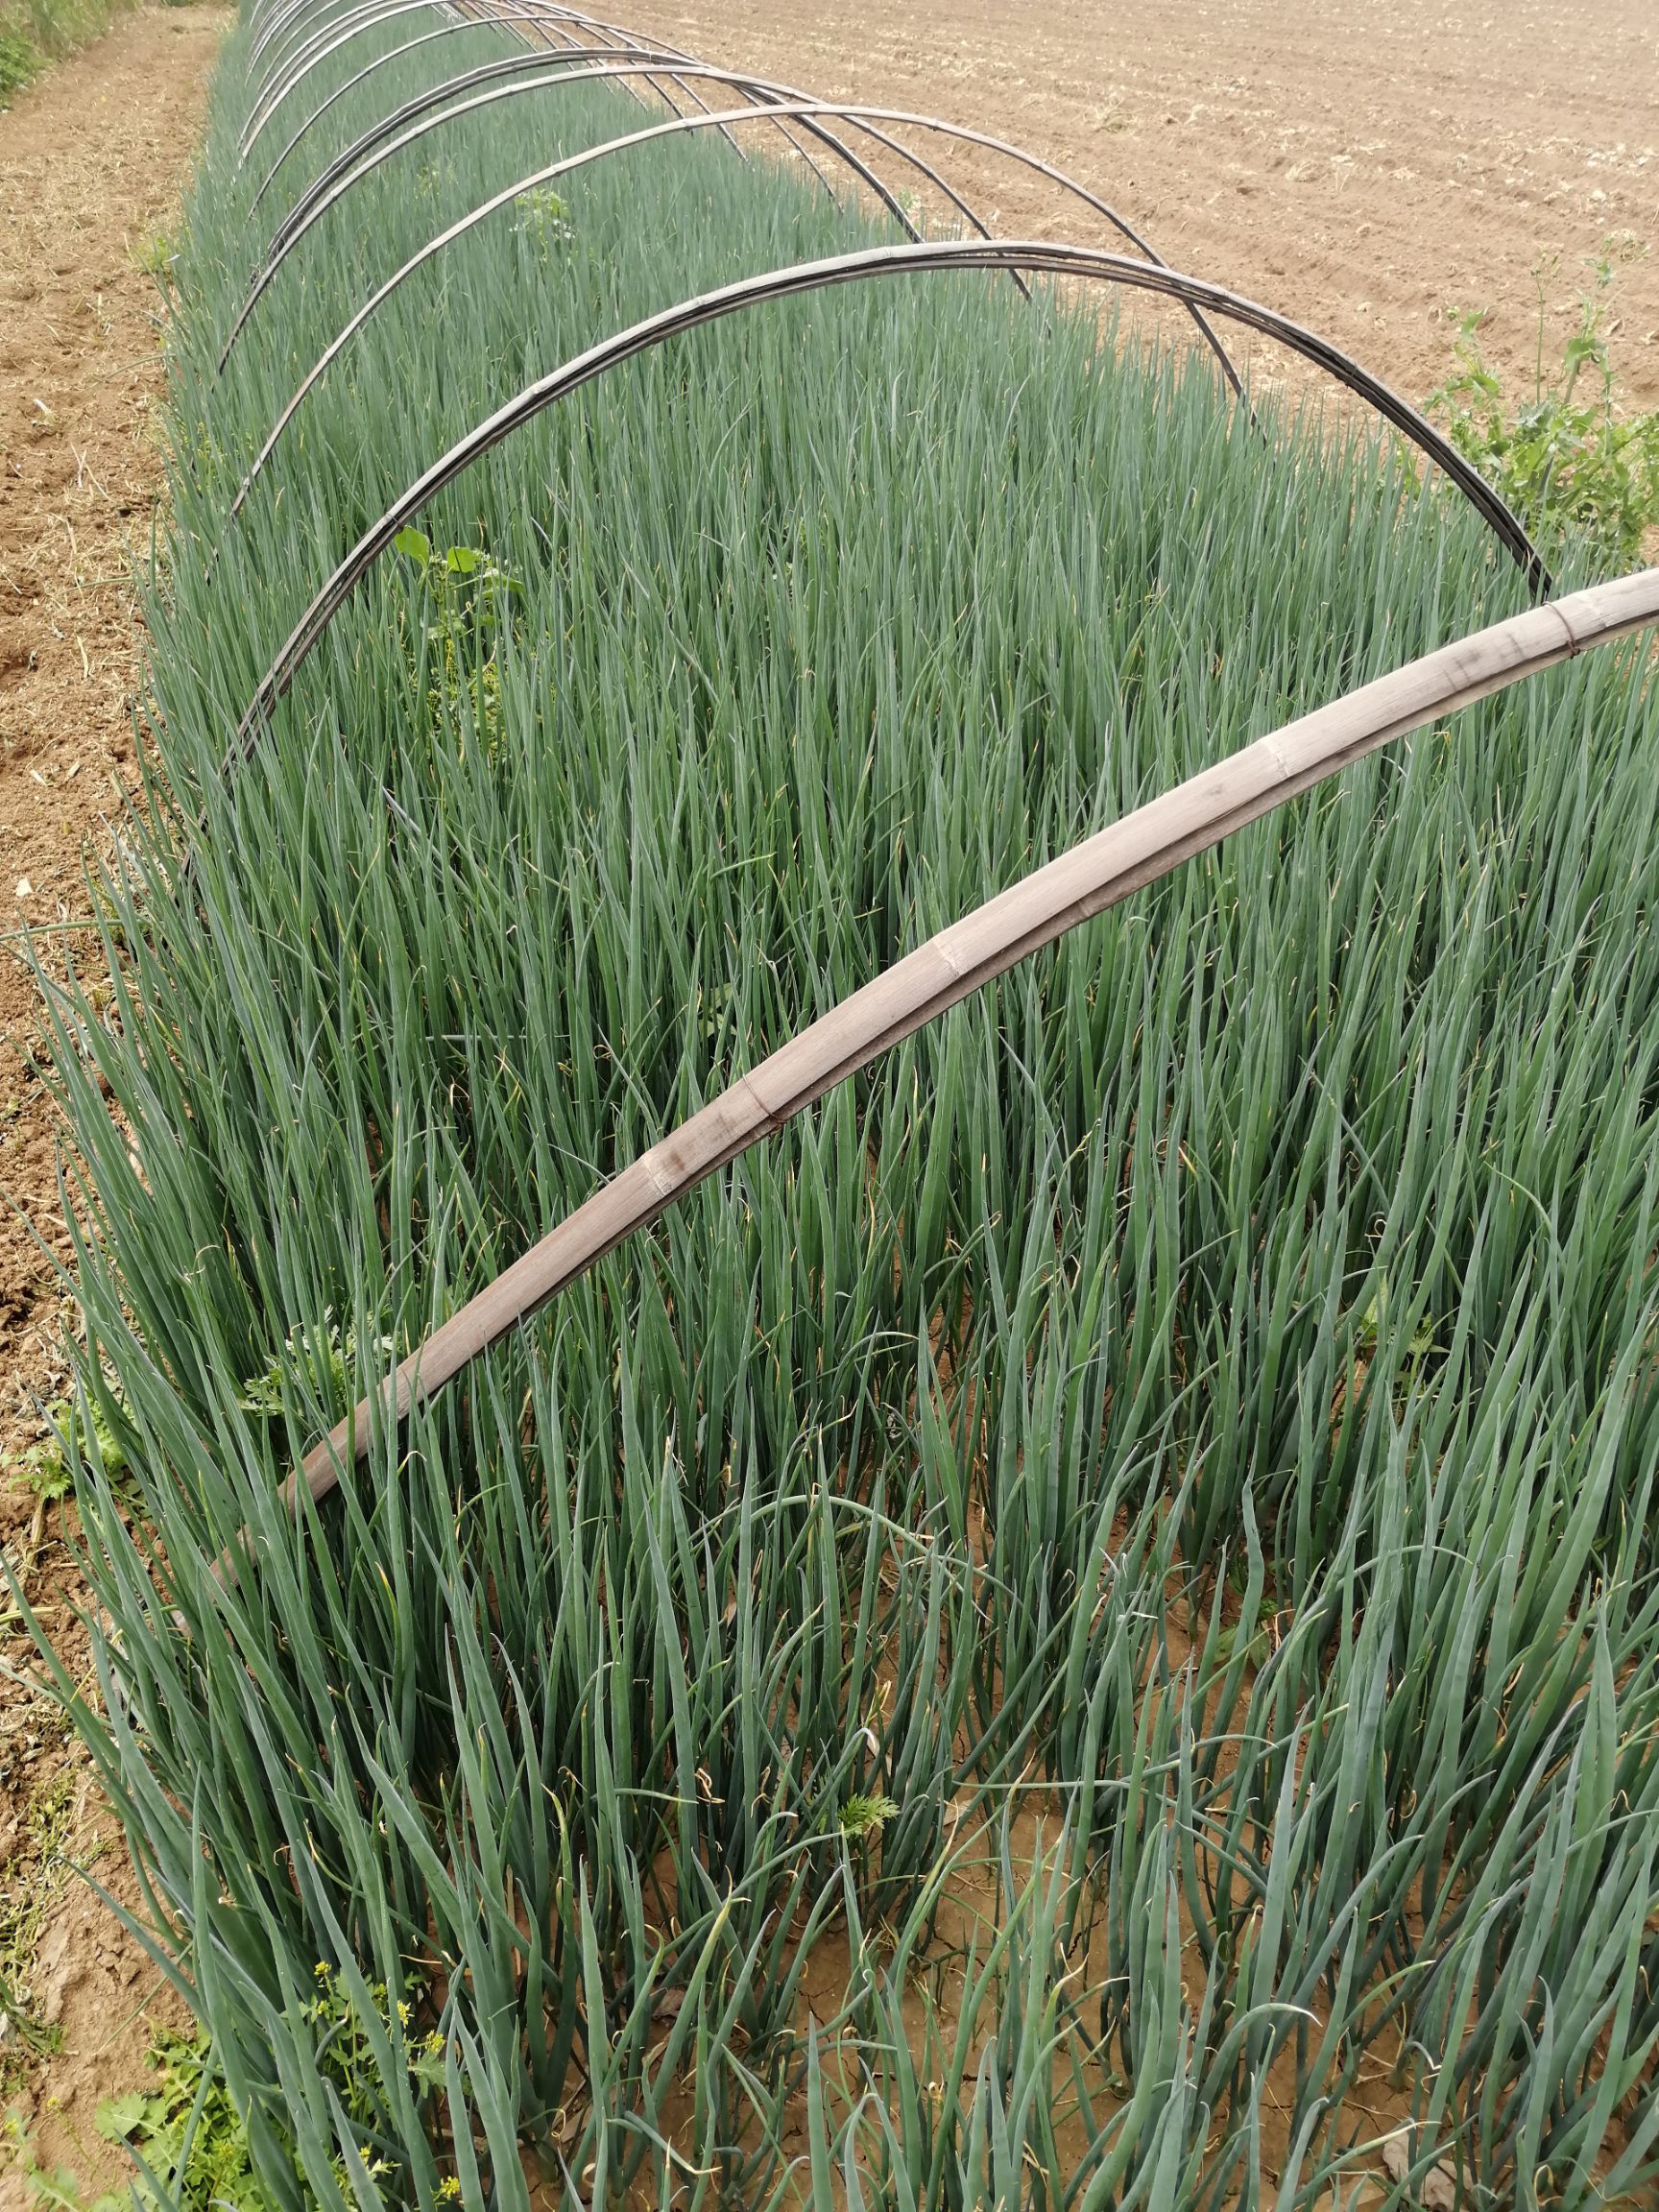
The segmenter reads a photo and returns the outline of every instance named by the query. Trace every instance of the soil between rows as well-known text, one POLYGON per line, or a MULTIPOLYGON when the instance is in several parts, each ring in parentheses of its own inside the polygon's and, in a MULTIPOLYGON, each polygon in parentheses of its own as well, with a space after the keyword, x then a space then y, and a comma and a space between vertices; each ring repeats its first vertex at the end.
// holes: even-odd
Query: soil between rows
MULTIPOLYGON (((101 851, 134 764, 131 709, 144 641, 132 582, 161 493, 162 295, 152 270, 170 248, 204 121, 207 79, 229 16, 221 8, 149 8, 123 17, 104 39, 50 69, 0 117, 0 1451, 15 1450, 35 1435, 34 1401, 60 1387, 66 1310, 47 1254, 64 1257, 51 1104, 24 1057, 36 1046, 37 998, 12 932, 84 915, 84 855, 101 851)), ((23 2072, 0 2043, 0 2103, 29 2119, 43 2164, 73 2166, 84 2184, 115 2184, 126 2163, 95 2132, 97 2104, 141 2080, 150 2024, 178 2017, 152 1961, 69 1864, 84 1866, 131 1906, 137 1900, 118 1831, 51 1701, 31 1687, 33 1649, 0 1596, 0 1926, 27 1939, 27 1993, 38 2016, 62 2038, 56 2056, 23 2072)), ((21 1482, 0 1475, 0 1529, 8 1558, 75 1671, 85 1660, 71 1610, 86 1599, 62 1548, 60 1507, 40 1512, 21 1482)), ((25 2178, 0 2148, 0 2207, 28 2203, 25 2178)))

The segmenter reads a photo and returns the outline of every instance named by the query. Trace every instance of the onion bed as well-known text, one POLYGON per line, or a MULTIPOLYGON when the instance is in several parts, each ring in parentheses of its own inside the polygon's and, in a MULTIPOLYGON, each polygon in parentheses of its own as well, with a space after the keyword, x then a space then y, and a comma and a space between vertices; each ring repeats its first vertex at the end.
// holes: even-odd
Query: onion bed
MULTIPOLYGON (((306 232, 218 369, 259 244, 333 155, 438 77, 516 49, 488 23, 393 57, 322 114, 257 209, 249 27, 225 49, 170 324, 172 499, 151 575, 146 779, 99 897, 109 984, 50 988, 86 1325, 75 1456, 98 1680, 75 1704, 272 2204, 1029 2205, 1067 2212, 1393 2204, 1636 2205, 1659 2182, 1659 704, 1640 647, 1586 657, 1460 714, 1252 827, 960 1006, 686 1199, 373 1448, 332 1498, 291 1516, 277 1488, 322 1432, 476 1288, 732 1077, 950 919, 1144 798, 1292 715, 1527 602, 1526 583, 1475 517, 1377 428, 1260 391, 1248 415, 1189 327, 1150 334, 1051 289, 969 273, 786 301, 659 348, 531 421, 443 493, 355 592, 250 750, 225 763, 247 702, 317 586, 405 484, 511 393, 624 324, 741 275, 899 236, 889 217, 711 131, 616 156, 509 206, 397 291, 312 392, 234 520, 228 510, 279 411, 339 326, 428 236, 517 176, 642 122, 616 85, 542 89, 429 133, 306 232)), ((369 31, 310 76, 276 144, 409 21, 369 31)))

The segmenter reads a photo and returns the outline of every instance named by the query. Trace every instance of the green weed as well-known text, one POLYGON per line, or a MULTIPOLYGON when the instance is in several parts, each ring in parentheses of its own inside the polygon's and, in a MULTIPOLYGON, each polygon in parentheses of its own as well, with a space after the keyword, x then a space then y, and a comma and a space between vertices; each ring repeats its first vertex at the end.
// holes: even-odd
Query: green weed
MULTIPOLYGON (((164 2212, 214 2212, 223 2205, 236 2212, 272 2212, 279 2200, 268 2195, 252 2163, 247 2124, 230 2096, 207 2036, 162 2033, 149 2052, 156 2076, 156 2088, 105 2102, 98 2114, 99 2132, 134 2152, 151 2177, 136 2184, 140 2205, 164 2212)), ((315 2039, 325 2074, 349 2120, 361 2128, 373 2123, 380 2109, 374 2083, 374 2042, 352 2000, 330 1968, 317 1966, 315 1993, 299 2017, 315 2039)), ((445 2078, 445 2039, 434 2032, 413 2047, 408 2063, 411 2082, 419 2094, 442 2088, 445 2078)), ((371 2182, 390 2174, 391 2167, 365 2143, 356 2154, 371 2182)), ((379 2033, 387 2027, 387 1991, 377 1986, 368 1995, 379 2033)), ((349 2187, 344 2160, 334 2176, 341 2188, 349 2187)))
POLYGON ((574 233, 568 219, 568 204, 558 192, 546 187, 539 187, 517 197, 514 204, 519 217, 518 228, 521 233, 534 241, 543 260, 572 242, 574 233))
POLYGON ((164 292, 170 291, 179 255, 178 245, 164 232, 157 232, 143 240, 134 251, 133 257, 136 266, 151 276, 164 292))
POLYGON ((0 1454, 0 1467, 17 1475, 36 1495, 51 1503, 64 1497, 73 1486, 73 1470, 77 1460, 94 1454, 111 1483, 118 1483, 128 1473, 127 1445, 118 1431, 119 1401, 115 1401, 117 1420, 112 1420, 95 1394, 84 1403, 76 1398, 59 1397, 43 1407, 43 1421, 49 1431, 47 1437, 15 1453, 0 1454))
POLYGON ((0 99, 27 85, 44 64, 44 57, 32 38, 19 29, 0 25, 0 99))
MULTIPOLYGON (((72 2169, 43 2170, 20 2119, 10 2115, 4 2128, 35 2203, 63 2212, 129 2212, 135 2200, 142 2212, 276 2212, 289 2193, 268 2191, 252 2163, 248 2128, 227 2087, 207 2035, 157 2034, 148 2053, 154 2085, 103 2101, 95 2122, 102 2137, 132 2152, 138 2173, 131 2187, 85 2201, 72 2169)), ((325 2071, 349 2119, 361 2127, 373 2120, 378 2105, 373 2087, 373 2042, 351 1999, 327 1965, 317 1966, 315 1993, 300 2016, 318 2042, 325 2071)), ((411 2049, 410 2080, 420 2094, 443 2088, 445 2076, 445 2039, 434 2032, 411 2049)), ((366 2144, 356 2153, 371 2183, 392 2171, 366 2144)), ((369 1993, 382 2033, 388 2023, 386 1991, 379 1987, 369 1993)), ((333 2176, 342 2189, 349 2186, 344 2159, 333 2176)), ((451 2201, 456 2192, 440 2189, 440 2201, 451 2201)), ((318 2200, 302 2189, 307 2207, 318 2200)))
POLYGON ((0 100, 28 84, 45 64, 102 34, 115 15, 133 0, 7 0, 0 7, 0 100))
POLYGON ((66 1766, 31 1796, 4 1869, 4 1888, 0 1890, 0 2095, 11 2089, 30 2063, 60 2046, 60 2031, 39 2017, 29 1998, 28 1984, 47 1914, 68 1877, 77 1772, 66 1766))
POLYGON ((1580 296, 1578 326, 1567 344, 1559 366, 1546 373, 1546 287, 1558 272, 1558 260, 1539 264, 1534 273, 1538 303, 1537 363, 1531 398, 1516 404, 1483 356, 1479 334, 1486 316, 1468 312, 1458 316, 1457 369, 1428 403, 1443 419, 1454 441, 1536 533, 1578 541, 1587 559, 1605 569, 1635 561, 1647 535, 1659 521, 1659 413, 1631 416, 1620 409, 1607 334, 1616 262, 1607 252, 1593 266, 1593 282, 1580 296))

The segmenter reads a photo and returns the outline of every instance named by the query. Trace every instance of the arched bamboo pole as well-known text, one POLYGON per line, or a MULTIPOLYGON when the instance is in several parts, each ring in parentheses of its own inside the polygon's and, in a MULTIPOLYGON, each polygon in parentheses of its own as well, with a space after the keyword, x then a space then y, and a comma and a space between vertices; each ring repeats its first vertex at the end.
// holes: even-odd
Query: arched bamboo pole
POLYGON ((603 1257, 731 1161, 776 1131, 873 1059, 1069 931, 1379 747, 1564 660, 1659 621, 1659 569, 1650 569, 1533 609, 1442 648, 1254 742, 1077 845, 938 934, 817 1020, 613 1178, 445 1322, 317 1446, 283 1485, 282 1500, 292 1508, 301 1486, 318 1501, 370 1450, 377 1422, 399 1421, 603 1257))
MULTIPOLYGON (((706 129, 721 129, 766 117, 796 117, 824 113, 856 124, 872 120, 924 130, 998 153, 1048 178, 1122 229, 1127 229, 1113 210, 1084 187, 1024 150, 978 132, 903 110, 803 100, 775 107, 684 116, 587 149, 535 171, 491 197, 429 240, 378 288, 339 331, 301 380, 249 469, 229 509, 236 517, 301 402, 352 339, 404 281, 428 260, 524 194, 610 156, 675 135, 706 129)), ((1201 309, 1192 307, 1192 318, 1216 356, 1225 380, 1236 396, 1242 397, 1242 385, 1224 347, 1201 309)), ((1129 233, 1156 266, 1166 266, 1151 249, 1129 233)), ((989 235, 975 217, 972 220, 982 237, 989 235)))
POLYGON ((872 278, 953 271, 999 271, 1014 265, 1033 273, 1087 278, 1190 301, 1276 340, 1327 372, 1363 399, 1445 471, 1486 520, 1542 597, 1552 588, 1550 572, 1517 518, 1482 477, 1407 402, 1333 345, 1274 311, 1208 281, 1095 249, 1049 242, 960 240, 871 249, 752 276, 667 308, 601 342, 526 387, 431 465, 361 538, 315 596, 256 688, 225 758, 224 769, 251 754, 257 733, 355 586, 383 549, 430 499, 523 423, 610 370, 679 335, 770 301, 872 278))

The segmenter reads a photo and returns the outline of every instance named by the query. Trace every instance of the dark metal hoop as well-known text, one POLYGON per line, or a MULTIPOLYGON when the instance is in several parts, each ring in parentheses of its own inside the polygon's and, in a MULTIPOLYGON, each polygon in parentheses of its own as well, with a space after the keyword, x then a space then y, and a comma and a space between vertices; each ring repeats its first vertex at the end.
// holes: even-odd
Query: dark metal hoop
MULTIPOLYGON (((465 31, 534 23, 546 33, 563 36, 566 50, 622 54, 663 53, 687 61, 695 59, 673 48, 649 45, 618 28, 579 17, 546 0, 518 0, 511 11, 491 5, 477 15, 461 14, 436 30, 374 57, 321 103, 295 133, 251 204, 256 207, 283 162, 319 115, 384 64, 438 37, 465 31), (608 46, 586 48, 570 34, 572 24, 610 40, 608 46)), ((245 162, 279 109, 311 71, 362 34, 405 15, 430 9, 433 0, 366 0, 341 24, 330 26, 338 34, 318 47, 314 40, 302 48, 266 95, 243 139, 240 159, 245 162)), ((678 83, 672 72, 664 72, 667 83, 678 83)), ((652 78, 652 89, 662 90, 652 78)), ((540 58, 554 58, 550 50, 540 58)))
MULTIPOLYGON (((288 73, 296 69, 316 48, 376 27, 396 0, 349 0, 345 7, 317 9, 304 5, 290 8, 256 38, 247 65, 251 105, 242 126, 242 142, 245 146, 262 106, 288 73)), ((434 13, 461 16, 477 8, 470 19, 483 22, 489 15, 491 0, 427 0, 434 13)), ((557 5, 557 0, 542 0, 541 12, 550 24, 566 25, 571 12, 557 5)))
MULTIPOLYGON (((522 21, 544 22, 543 12, 530 0, 526 5, 487 17, 469 17, 446 22, 375 57, 328 93, 296 129, 262 180, 250 204, 250 216, 255 213, 282 169, 307 134, 336 102, 349 95, 368 78, 388 63, 400 60, 431 42, 469 30, 487 29, 497 23, 509 28, 522 21)), ((399 8, 388 11, 388 19, 399 12, 407 0, 399 0, 399 8)), ((413 0, 416 8, 428 6, 431 0, 413 0)))
MULTIPOLYGON (((261 274, 269 276, 319 213, 334 202, 337 187, 353 183, 379 165, 380 159, 484 103, 468 101, 451 108, 442 105, 479 86, 528 80, 538 70, 564 63, 605 64, 567 71, 572 82, 612 76, 619 81, 677 66, 745 92, 762 83, 744 72, 703 64, 684 65, 675 57, 653 53, 621 60, 613 49, 589 49, 559 56, 522 54, 475 67, 420 94, 365 131, 314 180, 275 230, 261 274)), ((869 169, 820 126, 815 131, 882 200, 900 226, 916 236, 900 204, 869 169)), ((521 89, 534 92, 558 80, 552 78, 521 82, 521 89)), ((788 98, 788 88, 779 88, 780 96, 788 98)), ((770 104, 757 93, 757 105, 770 104)))
MULTIPOLYGON (((291 210, 263 267, 257 273, 221 350, 218 367, 221 373, 258 302, 287 257, 313 225, 377 167, 434 130, 503 99, 571 84, 604 82, 646 74, 658 58, 619 63, 613 60, 574 68, 560 67, 544 77, 533 73, 549 65, 544 58, 522 56, 469 72, 433 94, 410 103, 364 136, 333 164, 291 210), (492 87, 456 106, 429 113, 436 101, 481 81, 492 87), (421 119, 387 141, 385 134, 414 111, 421 119)), ((912 242, 921 243, 915 224, 885 183, 829 130, 807 118, 805 126, 872 188, 912 242)), ((943 189, 983 237, 990 235, 975 215, 920 156, 885 138, 881 141, 943 189)), ((748 93, 755 81, 698 63, 695 73, 748 93)), ((777 103, 757 96, 757 109, 763 111, 777 103)))
POLYGON ((362 537, 319 590, 258 685, 222 764, 227 773, 236 758, 250 757, 258 733, 355 586, 379 554, 430 499, 533 416, 625 362, 690 330, 774 301, 876 277, 951 271, 1001 271, 1014 266, 1031 273, 1088 278, 1190 301, 1276 340, 1322 369, 1367 402, 1449 476, 1491 527, 1541 598, 1553 587, 1551 573, 1522 525, 1499 494, 1416 410, 1335 347, 1274 311, 1206 280, 1094 249, 1051 243, 970 240, 876 248, 752 276, 661 311, 588 349, 522 390, 429 467, 362 537))
MULTIPOLYGON (((453 27, 486 27, 495 14, 490 0, 470 0, 483 12, 470 17, 466 12, 469 0, 356 0, 354 5, 301 36, 297 45, 271 65, 255 91, 253 107, 239 142, 244 162, 276 111, 317 64, 353 39, 399 16, 437 5, 458 18, 453 27)), ((620 27, 556 5, 556 0, 543 0, 534 11, 545 30, 563 33, 569 47, 584 43, 569 33, 587 32, 588 42, 604 41, 601 51, 661 52, 686 61, 697 58, 655 40, 643 39, 620 27)))
MULTIPOLYGON (((383 15, 387 0, 353 0, 346 8, 319 12, 303 8, 291 11, 285 19, 260 35, 249 56, 247 67, 250 106, 240 130, 239 144, 244 150, 263 106, 276 85, 317 47, 342 36, 372 27, 383 15)), ((448 12, 447 0, 430 0, 432 12, 440 16, 448 12)))
MULTIPOLYGON (((764 115, 782 117, 826 112, 859 127, 873 121, 926 130, 1003 155, 1053 180, 1126 232, 1120 218, 1088 189, 1024 150, 978 132, 903 110, 803 101, 777 108, 684 117, 589 148, 525 176, 484 202, 431 239, 384 282, 337 334, 296 389, 245 477, 229 511, 237 516, 297 409, 348 344, 403 281, 433 256, 522 194, 613 155, 678 134, 709 128, 725 128, 764 115)), ((1238 375, 1218 336, 1200 307, 1189 310, 1217 358, 1225 380, 1236 396, 1243 397, 1238 375)), ((1128 233, 1156 265, 1162 260, 1144 242, 1128 233)), ((982 236, 990 236, 969 210, 969 216, 982 236)))

